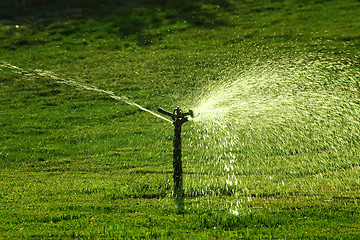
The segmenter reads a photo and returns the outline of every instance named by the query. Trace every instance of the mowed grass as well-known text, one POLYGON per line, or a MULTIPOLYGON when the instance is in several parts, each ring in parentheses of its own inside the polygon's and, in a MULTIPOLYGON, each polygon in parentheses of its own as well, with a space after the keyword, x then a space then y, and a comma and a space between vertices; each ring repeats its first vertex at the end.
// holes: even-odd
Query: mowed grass
MULTIPOLYGON (((360 237, 359 193, 360 189, 359 146, 356 138, 337 145, 335 149, 321 149, 322 143, 298 147, 318 150, 271 153, 252 154, 254 147, 243 148, 239 145, 236 151, 247 157, 238 162, 241 172, 233 179, 216 162, 220 155, 226 163, 230 157, 209 144, 211 152, 206 151, 201 135, 192 122, 184 124, 183 145, 185 200, 185 213, 179 216, 172 195, 172 142, 173 126, 169 123, 99 92, 81 90, 39 75, 1 66, 0 71, 0 140, 0 239, 127 239, 136 238, 155 239, 356 239, 360 237), (236 185, 229 185, 227 181, 236 179, 240 182, 236 185)), ((208 86, 217 82, 236 69, 245 71, 250 65, 273 64, 284 59, 304 59, 308 62, 319 60, 330 65, 345 65, 356 70, 359 66, 360 32, 359 1, 224 1, 138 1, 117 3, 109 0, 102 6, 79 1, 78 5, 61 5, 61 11, 51 6, 29 8, 23 13, 6 13, 0 27, 0 64, 5 62, 31 72, 36 69, 47 70, 61 77, 114 92, 117 96, 124 96, 154 112, 160 106, 170 110, 178 106, 185 108, 193 107, 208 86)), ((330 74, 341 76, 341 68, 329 69, 330 74)), ((351 93, 354 104, 358 101, 358 95, 351 93)), ((358 83, 358 75, 354 74, 352 81, 358 83)))

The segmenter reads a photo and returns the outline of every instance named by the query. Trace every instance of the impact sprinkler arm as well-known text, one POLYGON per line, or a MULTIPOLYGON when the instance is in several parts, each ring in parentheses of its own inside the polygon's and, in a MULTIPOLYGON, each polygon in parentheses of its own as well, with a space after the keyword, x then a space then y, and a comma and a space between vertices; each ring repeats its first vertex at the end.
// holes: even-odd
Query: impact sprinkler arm
POLYGON ((178 207, 178 213, 183 213, 184 207, 184 201, 183 180, 182 176, 181 145, 181 128, 182 124, 188 121, 187 115, 188 116, 194 117, 193 111, 189 109, 189 112, 185 113, 178 107, 171 113, 161 108, 158 108, 158 112, 171 117, 174 121, 173 123, 175 127, 174 133, 173 146, 173 164, 174 172, 173 176, 174 182, 174 195, 176 203, 178 207))
MULTIPOLYGON (((161 108, 158 108, 158 112, 159 112, 165 115, 170 116, 175 122, 176 120, 177 119, 185 119, 186 116, 191 116, 193 119, 194 115, 192 110, 188 110, 190 111, 186 113, 183 113, 181 109, 178 107, 175 109, 174 109, 173 113, 167 111, 161 108)), ((188 119, 186 117, 185 123, 188 119)))
POLYGON ((159 107, 158 110, 158 112, 168 116, 173 117, 173 114, 159 107))

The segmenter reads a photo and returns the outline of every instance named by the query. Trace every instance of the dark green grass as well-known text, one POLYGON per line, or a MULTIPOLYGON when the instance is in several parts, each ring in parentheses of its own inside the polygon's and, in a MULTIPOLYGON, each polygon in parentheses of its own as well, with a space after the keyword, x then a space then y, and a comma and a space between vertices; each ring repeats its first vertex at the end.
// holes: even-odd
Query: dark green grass
MULTIPOLYGON (((358 143, 346 144, 336 151, 318 150, 251 156, 244 160, 244 170, 238 177, 243 183, 232 188, 225 184, 227 177, 223 170, 210 167, 216 156, 194 147, 193 123, 184 124, 185 215, 177 215, 172 195, 172 141, 173 127, 168 123, 122 102, 117 102, 104 94, 81 90, 54 81, 48 77, 31 76, 1 67, 0 74, 0 238, 7 239, 99 239, 147 238, 178 239, 359 239, 359 160, 358 143), (238 198, 244 200, 239 209, 239 215, 229 214, 230 205, 238 198)), ((305 56, 308 61, 326 58, 329 63, 358 62, 360 45, 360 6, 358 1, 186 1, 141 1, 125 2, 108 1, 100 6, 91 1, 80 2, 75 6, 64 6, 67 2, 59 1, 58 5, 37 6, 6 13, 0 26, 0 60, 30 70, 38 69, 49 70, 62 77, 111 91, 120 96, 124 96, 155 112, 158 106, 170 109, 180 106, 191 107, 206 85, 219 81, 230 68, 244 69, 251 64, 305 56)))

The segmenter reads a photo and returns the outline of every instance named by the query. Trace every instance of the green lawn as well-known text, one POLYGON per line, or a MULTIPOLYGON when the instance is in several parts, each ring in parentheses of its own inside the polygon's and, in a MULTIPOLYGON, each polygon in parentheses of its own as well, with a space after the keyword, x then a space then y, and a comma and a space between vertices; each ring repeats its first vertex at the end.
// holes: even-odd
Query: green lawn
POLYGON ((79 1, 75 4, 69 0, 22 9, 0 10, 0 37, 0 239, 157 239, 360 239, 360 151, 360 94, 360 2, 355 0, 337 1, 253 1, 249 0, 155 1, 79 1), (173 125, 123 101, 114 99, 114 95, 136 103, 154 112, 161 106, 169 111, 179 106, 184 110, 194 109, 195 119, 183 125, 183 154, 185 205, 185 213, 179 215, 173 198, 172 159, 173 125), (102 90, 85 90, 84 86, 102 90))

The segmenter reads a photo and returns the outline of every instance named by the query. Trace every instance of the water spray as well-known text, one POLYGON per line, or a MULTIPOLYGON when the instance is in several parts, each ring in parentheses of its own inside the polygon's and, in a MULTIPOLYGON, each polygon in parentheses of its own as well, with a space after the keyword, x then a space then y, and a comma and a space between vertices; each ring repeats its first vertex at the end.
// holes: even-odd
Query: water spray
POLYGON ((0 68, 7 68, 12 70, 16 73, 23 75, 30 76, 35 76, 48 77, 53 80, 59 83, 74 87, 78 89, 92 91, 100 93, 107 94, 109 97, 118 101, 121 101, 129 105, 136 107, 157 117, 163 120, 167 121, 171 123, 172 121, 150 110, 143 107, 124 96, 118 96, 114 94, 114 92, 108 90, 104 90, 93 86, 86 85, 71 79, 67 79, 60 77, 56 75, 50 71, 46 71, 38 69, 32 70, 28 70, 15 66, 3 61, 0 61, 0 68))
POLYGON ((183 213, 184 207, 184 201, 183 180, 182 176, 181 145, 181 128, 182 124, 188 121, 188 116, 194 117, 193 111, 189 109, 189 112, 185 113, 178 107, 172 113, 165 110, 161 108, 158 108, 158 112, 171 117, 173 121, 174 126, 175 126, 174 130, 173 149, 173 167, 174 171, 173 175, 174 183, 174 196, 178 209, 178 213, 183 213))

